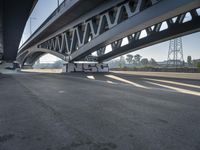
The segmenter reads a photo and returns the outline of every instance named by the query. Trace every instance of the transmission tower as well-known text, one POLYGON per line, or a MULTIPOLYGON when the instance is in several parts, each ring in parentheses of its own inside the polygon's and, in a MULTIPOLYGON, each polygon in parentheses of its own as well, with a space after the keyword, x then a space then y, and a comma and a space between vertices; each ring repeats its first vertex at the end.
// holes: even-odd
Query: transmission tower
POLYGON ((176 67, 176 68, 184 65, 183 53, 182 38, 175 38, 177 39, 170 40, 168 55, 167 66, 170 67, 176 67))

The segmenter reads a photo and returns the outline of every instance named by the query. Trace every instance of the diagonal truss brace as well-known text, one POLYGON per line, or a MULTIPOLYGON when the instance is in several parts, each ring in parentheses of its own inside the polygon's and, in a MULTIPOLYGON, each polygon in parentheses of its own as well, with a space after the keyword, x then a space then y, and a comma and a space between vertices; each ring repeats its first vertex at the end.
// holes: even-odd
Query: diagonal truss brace
MULTIPOLYGON (((38 45, 38 48, 42 48, 50 50, 55 51, 64 55, 70 55, 74 52, 77 51, 86 44, 97 37, 98 37, 105 32, 116 26, 122 22, 142 11, 146 9, 159 2, 161 0, 129 0, 119 4, 117 6, 113 7, 108 10, 101 13, 100 14, 82 22, 82 23, 77 25, 50 39, 38 45)), ((114 44, 111 46, 115 47, 118 46, 114 44)))
POLYGON ((190 33, 195 32, 200 30, 200 8, 197 8, 185 13, 181 14, 177 16, 156 24, 140 31, 131 34, 126 37, 125 37, 107 45, 97 50, 97 54, 98 59, 97 60, 101 62, 102 61, 109 60, 113 58, 132 51, 158 43, 164 41, 180 36, 190 33), (106 50, 110 44, 112 49, 107 52, 106 51, 106 50), (127 40, 127 44, 123 45, 122 41, 126 39, 127 40), (98 51, 101 51, 101 49, 104 49, 103 53, 99 53, 98 51), (111 46, 114 44, 116 46, 111 46))

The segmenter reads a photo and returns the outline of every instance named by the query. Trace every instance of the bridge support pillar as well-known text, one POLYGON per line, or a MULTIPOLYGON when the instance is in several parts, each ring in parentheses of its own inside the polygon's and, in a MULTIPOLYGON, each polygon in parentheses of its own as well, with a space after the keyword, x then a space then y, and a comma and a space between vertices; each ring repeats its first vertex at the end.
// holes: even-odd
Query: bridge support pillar
POLYGON ((0 1, 0 62, 3 58, 3 3, 4 2, 0 1))
POLYGON ((108 64, 100 63, 66 63, 68 64, 64 64, 63 68, 63 72, 109 72, 109 68, 108 64))

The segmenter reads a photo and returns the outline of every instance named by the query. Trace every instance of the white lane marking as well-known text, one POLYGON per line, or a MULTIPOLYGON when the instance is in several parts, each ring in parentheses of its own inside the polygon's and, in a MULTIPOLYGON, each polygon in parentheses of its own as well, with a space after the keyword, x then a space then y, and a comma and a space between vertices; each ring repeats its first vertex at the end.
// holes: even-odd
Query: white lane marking
POLYGON ((87 76, 88 79, 95 80, 95 77, 93 76, 87 76))
POLYGON ((57 92, 61 94, 65 93, 65 91, 61 90, 57 92))
POLYGON ((108 80, 105 82, 116 85, 118 83, 116 83, 112 81, 108 80))
POLYGON ((170 89, 177 91, 181 93, 193 95, 198 96, 200 96, 200 92, 193 91, 180 88, 178 88, 170 86, 165 85, 152 82, 148 81, 144 81, 150 84, 156 85, 162 87, 170 89))
POLYGON ((177 82, 165 80, 154 79, 146 78, 142 78, 148 80, 161 82, 166 83, 174 84, 188 87, 196 88, 200 89, 200 86, 189 84, 177 82))
POLYGON ((105 75, 106 77, 120 81, 134 86, 141 88, 149 89, 149 88, 139 84, 133 82, 119 77, 112 75, 105 75))

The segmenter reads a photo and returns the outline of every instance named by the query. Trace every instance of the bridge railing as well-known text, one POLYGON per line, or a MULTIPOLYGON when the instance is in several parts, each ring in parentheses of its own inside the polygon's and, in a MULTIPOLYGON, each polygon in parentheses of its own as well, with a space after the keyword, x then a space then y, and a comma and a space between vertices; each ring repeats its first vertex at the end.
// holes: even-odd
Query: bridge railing
POLYGON ((74 0, 65 0, 49 15, 51 16, 47 17, 47 19, 32 33, 34 34, 31 34, 29 38, 24 42, 20 48, 24 46, 38 31, 42 28, 54 17, 64 8, 65 8, 65 7, 67 4, 68 3, 74 0))

